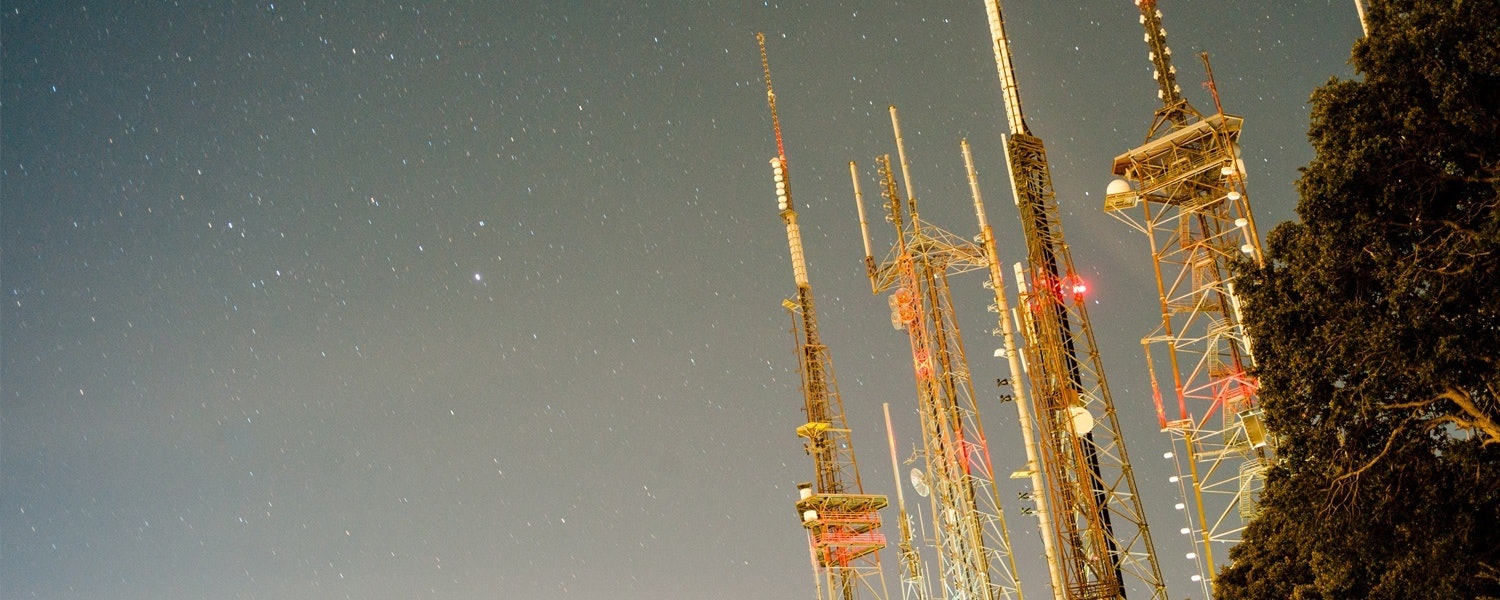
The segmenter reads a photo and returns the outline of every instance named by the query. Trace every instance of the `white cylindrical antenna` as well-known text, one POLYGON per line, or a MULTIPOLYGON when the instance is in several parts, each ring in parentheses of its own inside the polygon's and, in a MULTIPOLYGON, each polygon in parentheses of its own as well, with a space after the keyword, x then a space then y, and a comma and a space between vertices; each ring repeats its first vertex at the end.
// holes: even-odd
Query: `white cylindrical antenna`
POLYGON ((849 166, 863 242, 865 254, 867 261, 873 261, 873 257, 869 232, 859 182, 857 167, 855 161, 850 161, 849 166))
POLYGON ((1026 470, 1032 485, 1048 568, 1053 596, 1058 598, 1064 588, 1052 531, 1050 510, 1039 460, 1039 450, 1035 440, 1034 430, 1025 383, 1025 375, 1017 347, 1015 329, 1007 315, 1012 312, 1008 304, 997 247, 992 230, 987 222, 971 150, 965 138, 960 143, 977 217, 980 225, 980 237, 987 259, 999 322, 1004 352, 1009 368, 1014 402, 1018 412, 1026 455, 1026 470))
MULTIPOLYGON (((1009 314, 1014 328, 1018 331, 1023 331, 1022 336, 1026 336, 1025 327, 1022 322, 1020 314, 1013 306, 1009 314)), ((1022 372, 1029 376, 1029 367, 1023 354, 1020 358, 1022 372)))
POLYGON ((799 228, 795 218, 795 213, 792 213, 791 217, 786 224, 791 256, 794 272, 794 279, 797 285, 801 287, 809 285, 805 263, 799 228))
MULTIPOLYGON (((973 198, 976 215, 981 231, 989 228, 984 209, 976 172, 973 161, 971 149, 965 137, 961 141, 961 151, 963 156, 973 198)), ((999 286, 998 280, 995 284, 999 286)))
POLYGON ((1029 294, 1027 282, 1024 275, 1024 269, 1021 262, 1017 262, 1013 264, 1013 270, 1016 280, 1016 286, 1019 294, 1024 295, 1029 294))
POLYGON ((909 202, 915 202, 915 195, 913 191, 913 183, 909 173, 909 166, 906 154, 903 135, 902 135, 896 106, 890 105, 889 112, 891 117, 904 183, 907 196, 909 202))
POLYGON ((883 407, 886 427, 887 431, 889 449, 892 463, 893 475, 898 503, 898 510, 904 515, 905 511, 904 504, 904 494, 900 475, 900 471, 895 438, 889 408, 889 403, 883 403, 883 407))
POLYGON ((796 221, 794 211, 786 222, 787 231, 795 282, 800 288, 809 285, 799 227, 796 221))
POLYGON ((1369 37, 1369 28, 1364 0, 1355 0, 1355 3, 1364 37, 1369 37))
POLYGON ((775 182, 778 206, 786 228, 795 282, 800 287, 809 285, 801 237, 795 209, 789 188, 789 175, 784 161, 779 156, 769 159, 773 169, 773 178, 775 182))
POLYGON ((987 0, 985 4, 992 38, 997 70, 999 74, 1010 134, 1026 133, 1015 75, 1010 55, 1010 49, 1001 14, 999 0, 987 0))

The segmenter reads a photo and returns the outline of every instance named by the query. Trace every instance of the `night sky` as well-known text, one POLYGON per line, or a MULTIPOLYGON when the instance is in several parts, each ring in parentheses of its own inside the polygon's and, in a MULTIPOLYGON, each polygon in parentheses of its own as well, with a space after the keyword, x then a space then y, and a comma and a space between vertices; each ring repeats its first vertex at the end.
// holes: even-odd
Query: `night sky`
MULTIPOLYGON (((873 157, 894 151, 886 105, 899 106, 924 218, 966 236, 976 232, 958 140, 970 139, 1004 261, 1024 258, 999 148, 1004 119, 983 6, 978 0, 918 2, 38 2, 6 0, 3 5, 0 324, 0 596, 7 598, 811 598, 813 581, 793 499, 812 469, 793 430, 804 421, 790 323, 780 301, 795 292, 767 161, 775 152, 754 32, 766 32, 814 288, 853 432, 866 491, 894 495, 880 406, 891 402, 904 459, 917 434, 907 336, 890 328, 886 300, 868 293, 846 162, 859 160, 872 209, 873 157)), ((1091 313, 1173 598, 1200 597, 1163 455, 1171 441, 1155 429, 1138 341, 1156 326, 1157 304, 1145 238, 1100 210, 1113 156, 1142 142, 1157 102, 1135 8, 1130 0, 1010 0, 1004 4, 1028 124, 1047 143, 1068 238, 1093 300, 1091 313)), ((1250 192, 1263 232, 1294 215, 1296 170, 1312 157, 1305 139, 1309 93, 1332 76, 1350 76, 1346 58, 1360 26, 1348 0, 1162 1, 1183 89, 1200 110, 1212 111, 1196 52, 1211 50, 1226 112, 1244 116, 1250 192)), ((955 278, 972 365, 1000 473, 1023 466, 1015 413, 986 382, 1006 375, 978 274, 955 278)), ((1029 594, 1046 590, 1039 540, 1007 479, 1004 495, 1029 594)), ((887 248, 893 236, 875 219, 876 245, 887 248)), ((898 597, 893 555, 887 555, 887 580, 898 597)))

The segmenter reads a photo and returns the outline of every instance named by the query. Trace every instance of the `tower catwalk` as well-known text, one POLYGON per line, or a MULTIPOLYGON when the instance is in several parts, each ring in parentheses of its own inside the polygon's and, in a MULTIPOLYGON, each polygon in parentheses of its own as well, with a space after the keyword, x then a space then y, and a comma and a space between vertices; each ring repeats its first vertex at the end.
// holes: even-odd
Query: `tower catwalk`
POLYGON ((1053 541, 1060 583, 1054 594, 1069 600, 1125 598, 1128 589, 1165 599, 1165 591, 1122 435, 1084 303, 1085 284, 1076 273, 1062 230, 1042 139, 1032 135, 1024 119, 999 1, 985 0, 1009 131, 1005 141, 1010 173, 1027 245, 1027 267, 1016 283, 1021 290, 1018 318, 1026 346, 1027 369, 1046 485, 1046 507, 1050 512, 1053 541))
MULTIPOLYGON (((889 299, 893 327, 907 330, 915 378, 925 471, 914 472, 913 481, 919 492, 929 496, 942 598, 971 600, 1022 597, 998 491, 995 483, 989 447, 975 399, 948 282, 948 275, 986 268, 981 247, 922 221, 907 178, 908 193, 903 202, 887 155, 876 159, 888 220, 894 225, 896 241, 889 258, 877 265, 872 253, 856 164, 849 163, 866 253, 865 261, 874 294, 894 289, 889 299)), ((894 107, 890 110, 900 153, 905 153, 894 107)))
POLYGON ((1260 266, 1263 256, 1245 189, 1245 172, 1238 141, 1243 119, 1223 114, 1214 90, 1215 113, 1205 118, 1183 98, 1155 0, 1136 0, 1162 107, 1156 113, 1143 145, 1113 159, 1113 174, 1122 178, 1109 183, 1104 210, 1147 235, 1159 299, 1160 327, 1142 340, 1160 427, 1174 437, 1174 448, 1183 454, 1176 480, 1182 483, 1188 531, 1197 530, 1196 551, 1188 554, 1211 580, 1216 570, 1215 550, 1235 543, 1254 509, 1270 453, 1256 398, 1257 380, 1246 371, 1254 364, 1250 341, 1243 328, 1230 265, 1241 253, 1260 266), (1156 372, 1164 359, 1165 373, 1156 372))
POLYGON ((806 423, 795 430, 805 441, 805 450, 814 460, 815 482, 800 485, 796 511, 806 529, 818 596, 822 600, 853 600, 857 598, 887 599, 878 551, 886 546, 878 511, 887 505, 886 496, 863 493, 850 435, 827 348, 820 342, 811 284, 808 279, 799 227, 790 188, 789 165, 785 155, 763 33, 757 35, 767 87, 767 95, 777 146, 777 155, 770 160, 780 214, 786 228, 797 295, 783 303, 791 314, 802 382, 806 423))

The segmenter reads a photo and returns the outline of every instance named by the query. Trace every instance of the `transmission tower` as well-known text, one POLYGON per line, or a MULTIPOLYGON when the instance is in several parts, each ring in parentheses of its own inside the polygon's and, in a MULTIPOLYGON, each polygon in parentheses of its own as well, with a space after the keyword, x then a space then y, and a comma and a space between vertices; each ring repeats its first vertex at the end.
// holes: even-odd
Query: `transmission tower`
POLYGON ((1188 554, 1212 580, 1216 569, 1214 550, 1236 543, 1245 524, 1256 512, 1256 499, 1271 452, 1256 398, 1258 382, 1248 371, 1254 364, 1251 342, 1243 328, 1231 264, 1245 256, 1257 266, 1263 265, 1262 251, 1245 188, 1245 170, 1238 141, 1243 119, 1223 113, 1208 70, 1216 113, 1204 117, 1181 95, 1156 0, 1136 0, 1162 107, 1157 110, 1144 144, 1113 159, 1113 173, 1120 178, 1109 183, 1104 210, 1147 236, 1159 297, 1160 327, 1142 340, 1160 427, 1171 434, 1180 455, 1177 478, 1184 496, 1179 508, 1194 507, 1185 518, 1187 532, 1197 530, 1196 552, 1188 554), (1166 372, 1156 372, 1164 360, 1166 372))
MULTIPOLYGON (((913 484, 920 494, 929 496, 943 597, 974 600, 1022 597, 992 466, 988 441, 981 422, 952 301, 948 275, 986 268, 982 248, 921 220, 916 199, 910 193, 911 182, 904 159, 901 164, 908 189, 905 201, 898 190, 888 154, 876 159, 888 220, 895 226, 896 242, 889 257, 878 265, 873 257, 856 164, 849 163, 866 253, 866 265, 874 294, 894 290, 889 298, 892 325, 908 333, 915 376, 925 471, 913 470, 913 484)), ((900 154, 906 155, 895 108, 890 109, 900 154)))
POLYGON ((1050 513, 1052 544, 1055 550, 1056 597, 1071 600, 1125 598, 1128 589, 1137 589, 1153 598, 1165 598, 1165 590, 1131 467, 1086 310, 1084 281, 1077 275, 1063 233, 1042 140, 1031 134, 1024 119, 999 0, 985 1, 1009 128, 1005 142, 1012 185, 1027 245, 1027 268, 1016 267, 1021 309, 1015 312, 1026 344, 1025 355, 1045 479, 1046 507, 1050 513))
POLYGON ((802 382, 806 423, 796 429, 814 463, 815 481, 799 486, 799 498, 795 506, 807 535, 819 599, 825 600, 883 599, 887 597, 878 551, 886 546, 878 511, 887 505, 886 496, 863 493, 850 433, 836 384, 828 349, 820 342, 812 290, 807 275, 800 232, 790 188, 789 164, 785 155, 763 34, 757 35, 767 87, 767 95, 777 146, 777 155, 770 160, 781 218, 785 224, 797 293, 796 298, 783 301, 791 316, 802 382))

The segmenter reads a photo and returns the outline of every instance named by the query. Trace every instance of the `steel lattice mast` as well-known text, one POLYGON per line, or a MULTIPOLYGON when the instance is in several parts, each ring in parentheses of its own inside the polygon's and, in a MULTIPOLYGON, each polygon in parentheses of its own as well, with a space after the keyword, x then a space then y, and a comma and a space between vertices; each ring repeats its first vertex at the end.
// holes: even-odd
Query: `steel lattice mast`
POLYGON ((886 599, 887 595, 878 551, 886 546, 878 511, 887 505, 886 496, 863 493, 850 433, 837 388, 828 349, 820 341, 811 284, 809 283, 795 207, 790 190, 789 167, 784 150, 763 34, 757 35, 767 87, 767 94, 777 145, 777 156, 770 160, 781 217, 786 227, 797 295, 783 303, 791 315, 801 375, 806 423, 795 430, 805 441, 805 449, 814 460, 815 482, 800 485, 796 510, 806 531, 820 600, 886 599))
POLYGON ((1215 114, 1203 117, 1181 95, 1156 0, 1136 0, 1163 107, 1156 112, 1145 144, 1115 158, 1112 173, 1121 178, 1109 184, 1104 210, 1147 235, 1160 302, 1161 326, 1143 341, 1160 426, 1172 435, 1185 460, 1178 463, 1185 507, 1195 508, 1186 519, 1199 538, 1200 566, 1213 580, 1215 546, 1233 545, 1252 514, 1270 453, 1256 398, 1258 383, 1247 371, 1254 363, 1250 340, 1243 329, 1231 266, 1242 253, 1259 266, 1264 260, 1245 186, 1245 172, 1238 142, 1243 119, 1223 114, 1214 90, 1215 114), (1165 373, 1156 372, 1165 359, 1165 373))
POLYGON ((1046 476, 1046 499, 1053 527, 1042 534, 1053 536, 1061 584, 1056 596, 1070 600, 1124 598, 1130 588, 1160 599, 1166 595, 1136 484, 1083 300, 1084 283, 1077 275, 1063 234, 1042 139, 1032 135, 1024 119, 999 1, 985 1, 1009 129, 1006 146, 1009 169, 1027 245, 1027 266, 1023 274, 1017 266, 1021 310, 1017 310, 1026 347, 1028 376, 1041 446, 1041 464, 1046 476))
MULTIPOLYGON (((913 484, 929 496, 943 597, 976 600, 1021 597, 1009 536, 993 471, 988 442, 981 421, 951 297, 948 275, 986 268, 982 248, 921 220, 906 176, 908 195, 902 200, 887 154, 876 159, 888 219, 895 227, 896 241, 889 257, 878 265, 872 255, 856 164, 849 164, 866 252, 866 265, 874 293, 895 290, 890 297, 891 325, 907 331, 915 377, 925 470, 913 472, 913 484)), ((900 154, 905 152, 895 108, 890 109, 900 154)))

